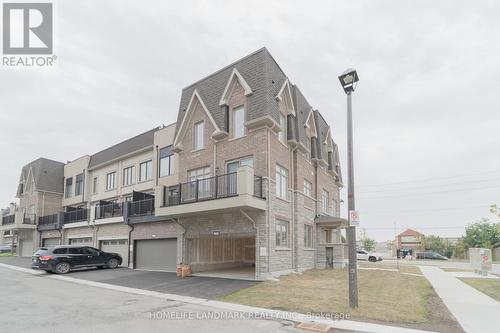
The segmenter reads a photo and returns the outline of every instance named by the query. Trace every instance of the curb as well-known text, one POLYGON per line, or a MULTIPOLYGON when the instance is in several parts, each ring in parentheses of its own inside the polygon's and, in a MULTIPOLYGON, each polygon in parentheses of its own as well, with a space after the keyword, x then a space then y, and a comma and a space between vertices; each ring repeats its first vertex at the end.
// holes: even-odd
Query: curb
POLYGON ((257 314, 271 318, 288 320, 296 323, 307 322, 319 323, 328 325, 333 328, 366 333, 430 333, 430 331, 412 329, 346 320, 337 321, 328 319, 311 318, 307 315, 299 313, 261 308, 206 299, 158 292, 135 288, 126 287, 58 275, 47 275, 44 273, 36 270, 0 263, 0 267, 2 267, 34 275, 42 275, 47 278, 78 284, 122 292, 126 293, 182 302, 190 304, 202 305, 222 310, 250 313, 257 314))

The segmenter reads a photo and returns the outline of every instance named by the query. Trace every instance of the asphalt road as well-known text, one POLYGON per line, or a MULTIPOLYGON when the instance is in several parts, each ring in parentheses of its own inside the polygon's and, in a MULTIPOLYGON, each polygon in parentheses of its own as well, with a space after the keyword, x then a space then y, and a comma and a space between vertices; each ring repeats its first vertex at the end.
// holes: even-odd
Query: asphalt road
POLYGON ((303 332, 293 327, 291 322, 282 320, 250 319, 239 320, 231 319, 206 320, 206 316, 222 316, 223 311, 203 306, 145 296, 135 295, 123 292, 82 285, 53 279, 45 275, 34 275, 0 267, 0 331, 5 332, 160 332, 285 332, 303 332))

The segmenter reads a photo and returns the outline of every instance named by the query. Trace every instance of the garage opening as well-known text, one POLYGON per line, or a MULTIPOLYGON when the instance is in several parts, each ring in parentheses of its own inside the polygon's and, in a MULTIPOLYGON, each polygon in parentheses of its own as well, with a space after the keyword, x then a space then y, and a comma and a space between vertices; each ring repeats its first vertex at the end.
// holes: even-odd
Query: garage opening
POLYGON ((83 237, 81 238, 70 238, 69 241, 69 245, 73 245, 88 246, 93 246, 92 241, 92 237, 83 237))
POLYGON ((56 238, 46 238, 42 239, 42 246, 47 247, 52 246, 56 246, 60 244, 60 240, 57 236, 56 238))
POLYGON ((122 257, 122 262, 121 266, 125 266, 125 268, 128 264, 128 240, 126 239, 115 239, 113 240, 101 240, 100 243, 100 249, 105 252, 117 253, 118 254, 122 257))
POLYGON ((175 272, 177 264, 177 238, 167 238, 165 239, 159 239, 137 240, 135 242, 134 250, 135 263, 134 268, 139 269, 158 271, 175 272))
POLYGON ((200 276, 205 276, 229 278, 251 280, 255 280, 255 237, 238 238, 224 237, 208 237, 204 238, 195 238, 187 239, 187 260, 191 267, 193 274, 200 276))

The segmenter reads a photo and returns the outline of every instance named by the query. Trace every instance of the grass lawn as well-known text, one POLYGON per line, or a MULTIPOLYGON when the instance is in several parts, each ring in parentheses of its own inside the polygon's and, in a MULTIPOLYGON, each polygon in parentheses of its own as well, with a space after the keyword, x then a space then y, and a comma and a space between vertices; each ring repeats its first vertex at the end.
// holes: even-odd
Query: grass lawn
POLYGON ((0 257, 5 257, 10 256, 8 257, 12 256, 12 253, 8 252, 9 253, 0 253, 0 257))
POLYGON ((461 278, 459 279, 471 286, 487 295, 500 302, 500 279, 494 279, 472 278, 461 278))
MULTIPOLYGON (((373 262, 375 263, 367 262, 358 262, 360 268, 370 268, 391 269, 397 269, 397 266, 395 262, 393 263, 385 262, 381 261, 383 262, 373 262)), ((399 270, 403 273, 422 274, 419 268, 415 265, 407 265, 399 263, 399 270)))

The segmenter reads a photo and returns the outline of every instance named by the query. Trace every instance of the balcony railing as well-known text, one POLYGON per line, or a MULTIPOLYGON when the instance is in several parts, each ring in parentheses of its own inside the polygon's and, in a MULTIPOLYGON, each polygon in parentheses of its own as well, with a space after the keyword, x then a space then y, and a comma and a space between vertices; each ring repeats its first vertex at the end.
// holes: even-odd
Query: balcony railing
POLYGON ((87 220, 88 215, 88 211, 85 207, 85 209, 78 209, 73 211, 67 212, 64 213, 64 223, 71 223, 83 221, 87 220))
POLYGON ((115 217, 123 216, 123 212, 122 205, 121 203, 113 203, 105 205, 100 205, 95 207, 95 218, 97 219, 101 219, 115 217))
POLYGON ((254 176, 254 196, 255 196, 259 198, 264 198, 263 187, 263 177, 261 176, 254 176))
POLYGON ((138 201, 128 202, 128 216, 134 217, 135 216, 145 216, 154 215, 155 211, 155 200, 154 198, 151 198, 147 199, 138 201))
POLYGON ((36 218, 34 214, 24 214, 23 219, 23 224, 35 224, 36 218))
POLYGON ((55 224, 59 221, 58 220, 57 218, 58 214, 51 214, 53 215, 42 216, 38 218, 38 225, 50 225, 55 224))
POLYGON ((230 173, 228 174, 220 175, 213 177, 192 181, 164 188, 164 206, 170 206, 182 204, 230 197, 238 195, 237 186, 237 173, 230 173))
POLYGON ((2 218, 2 225, 7 225, 16 223, 15 222, 15 215, 13 214, 14 215, 10 215, 4 216, 2 218))

